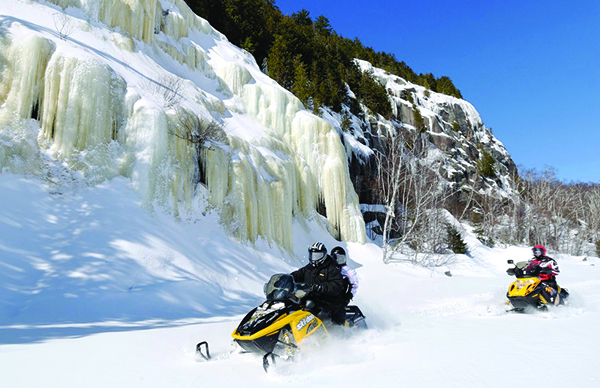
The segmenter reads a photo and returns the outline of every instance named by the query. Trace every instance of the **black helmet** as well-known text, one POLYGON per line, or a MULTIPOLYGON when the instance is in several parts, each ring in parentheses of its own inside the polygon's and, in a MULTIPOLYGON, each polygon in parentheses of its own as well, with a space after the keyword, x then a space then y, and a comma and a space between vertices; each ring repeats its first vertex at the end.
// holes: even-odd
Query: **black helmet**
POLYGON ((339 247, 332 248, 331 255, 335 261, 336 259, 336 261, 339 266, 342 266, 346 264, 346 254, 345 250, 341 247, 337 246, 339 247))
POLYGON ((326 260, 327 256, 327 250, 324 244, 316 242, 308 248, 309 256, 309 262, 314 266, 318 266, 326 260))

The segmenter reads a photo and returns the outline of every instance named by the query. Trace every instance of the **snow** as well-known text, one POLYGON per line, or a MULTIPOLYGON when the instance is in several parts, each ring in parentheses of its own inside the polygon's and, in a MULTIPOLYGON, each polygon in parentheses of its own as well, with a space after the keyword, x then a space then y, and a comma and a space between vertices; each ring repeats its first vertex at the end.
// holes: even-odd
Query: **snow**
POLYGON ((0 18, 0 105, 0 366, 0 385, 10 387, 172 387, 311 386, 506 387, 533 382, 549 387, 598 387, 600 379, 595 360, 600 343, 598 330, 600 299, 599 258, 556 255, 562 271, 558 282, 571 291, 571 304, 546 313, 506 314, 505 293, 512 279, 505 272, 507 259, 525 260, 531 255, 527 246, 486 248, 460 223, 470 254, 422 257, 418 266, 407 256, 398 257, 389 265, 382 264, 381 251, 373 242, 360 243, 364 230, 358 202, 345 173, 348 161, 334 125, 303 110, 297 100, 263 75, 245 52, 233 47, 205 21, 191 16, 182 1, 125 1, 57 0, 81 26, 67 40, 57 38, 50 15, 60 8, 43 2, 3 0, 0 18), (365 312, 370 329, 344 336, 335 333, 320 347, 307 347, 297 362, 265 375, 260 356, 232 353, 231 334, 244 315, 263 300, 263 285, 274 273, 288 273, 306 263, 306 247, 320 240, 330 249, 341 244, 349 254, 348 264, 357 271, 361 286, 354 302, 365 312), (223 123, 231 143, 204 149, 208 187, 185 187, 191 171, 181 167, 191 157, 177 141, 166 142, 164 129, 173 112, 156 108, 160 102, 144 90, 144 80, 156 80, 171 74, 186 80, 182 108, 223 123), (43 108, 42 113, 65 120, 63 141, 38 135, 52 124, 30 118, 34 104, 44 94, 62 91, 67 100, 77 93, 82 97, 73 104, 43 108), (139 14, 159 15, 168 7, 167 26, 160 33, 139 14), (207 340, 214 358, 208 363, 195 354, 195 344, 207 340), (92 119, 87 95, 97 94, 103 113, 92 119), (329 221, 312 210, 320 199, 335 213, 329 221), (116 138, 105 130, 120 119, 125 127, 116 138), (50 66, 54 74, 74 70, 54 81, 40 76, 50 66), (331 225, 340 225, 346 242, 333 239, 331 225), (90 71, 101 86, 77 75, 77 71, 90 71))
POLYGON ((217 215, 207 209, 204 218, 177 222, 170 215, 151 213, 140 207, 141 199, 124 178, 113 179, 93 187, 60 187, 23 175, 1 174, 0 179, 0 279, 0 358, 3 385, 12 387, 199 386, 213 387, 262 386, 365 386, 510 386, 533 370, 535 381, 549 387, 569 386, 596 387, 600 374, 594 364, 600 337, 597 330, 600 302, 600 259, 555 255, 561 266, 560 284, 571 290, 571 304, 546 313, 506 314, 505 293, 512 279, 506 275, 506 259, 527 260, 530 252, 527 247, 487 248, 465 229, 464 235, 471 255, 447 255, 447 264, 440 267, 415 266, 407 256, 385 266, 379 248, 373 244, 340 243, 332 239, 318 222, 293 224, 296 251, 291 254, 260 240, 256 246, 233 241, 219 225, 217 215), (361 285, 355 301, 366 315, 370 329, 345 338, 335 335, 319 348, 308 348, 301 360, 274 373, 264 374, 260 356, 232 353, 231 334, 245 313, 262 301, 262 286, 271 274, 289 272, 306 263, 306 246, 319 239, 330 249, 341 244, 349 253, 349 265, 357 270, 361 285), (214 359, 208 362, 195 355, 195 343, 208 340, 214 359))

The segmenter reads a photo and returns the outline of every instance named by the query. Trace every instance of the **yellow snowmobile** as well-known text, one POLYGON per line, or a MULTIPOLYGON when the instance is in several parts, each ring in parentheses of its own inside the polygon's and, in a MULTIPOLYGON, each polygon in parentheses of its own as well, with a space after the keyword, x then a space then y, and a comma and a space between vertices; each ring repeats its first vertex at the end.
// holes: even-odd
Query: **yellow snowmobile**
POLYGON ((508 264, 514 264, 514 266, 506 271, 508 275, 518 278, 510 285, 507 294, 508 301, 505 303, 512 306, 511 311, 523 312, 530 308, 535 308, 541 310, 546 310, 549 305, 559 306, 565 303, 569 294, 567 290, 557 285, 557 290, 544 283, 539 277, 540 274, 551 274, 552 270, 548 268, 542 268, 539 266, 530 267, 528 261, 519 262, 515 264, 512 260, 507 260, 508 264))
MULTIPOLYGON (((263 368, 267 371, 276 358, 291 360, 300 348, 301 344, 307 341, 321 342, 329 334, 313 301, 305 299, 309 289, 305 283, 295 283, 293 277, 288 274, 275 274, 264 287, 266 301, 249 312, 242 320, 232 334, 233 339, 244 352, 257 353, 263 355, 263 368), (305 300, 304 304, 300 303, 305 300)), ((346 311, 346 319, 345 326, 356 328, 366 328, 365 317, 357 306, 347 306, 346 311)), ((199 343, 196 348, 197 352, 207 360, 211 358, 206 341, 199 343)))

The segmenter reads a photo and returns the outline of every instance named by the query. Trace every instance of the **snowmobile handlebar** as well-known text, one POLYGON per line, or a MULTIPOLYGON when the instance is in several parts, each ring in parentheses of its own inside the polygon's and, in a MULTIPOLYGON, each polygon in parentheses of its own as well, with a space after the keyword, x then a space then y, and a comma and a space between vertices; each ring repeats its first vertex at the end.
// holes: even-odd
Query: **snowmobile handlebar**
POLYGON ((542 268, 538 265, 532 267, 530 266, 524 267, 520 267, 524 264, 518 265, 519 263, 515 264, 513 260, 507 260, 507 264, 512 264, 515 266, 506 270, 506 271, 509 276, 516 276, 517 278, 524 277, 536 277, 542 274, 548 275, 552 275, 552 269, 545 267, 542 268))

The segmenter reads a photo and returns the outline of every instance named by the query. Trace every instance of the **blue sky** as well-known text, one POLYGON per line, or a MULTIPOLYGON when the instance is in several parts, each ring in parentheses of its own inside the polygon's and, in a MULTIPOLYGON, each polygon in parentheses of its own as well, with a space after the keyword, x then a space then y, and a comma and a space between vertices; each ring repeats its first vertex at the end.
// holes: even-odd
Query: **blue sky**
POLYGON ((432 72, 437 78, 444 75, 451 78, 466 100, 472 103, 480 114, 485 124, 505 146, 519 167, 541 170, 548 166, 554 167, 562 181, 600 182, 600 125, 598 115, 600 111, 600 0, 563 1, 557 0, 500 1, 496 0, 476 1, 431 0, 411 1, 376 1, 366 8, 364 0, 327 1, 319 0, 274 0, 284 15, 307 9, 313 19, 323 14, 339 34, 350 39, 358 37, 364 45, 376 50, 395 54, 397 59, 405 62, 417 73, 432 72))

